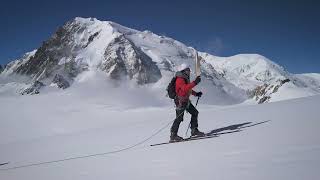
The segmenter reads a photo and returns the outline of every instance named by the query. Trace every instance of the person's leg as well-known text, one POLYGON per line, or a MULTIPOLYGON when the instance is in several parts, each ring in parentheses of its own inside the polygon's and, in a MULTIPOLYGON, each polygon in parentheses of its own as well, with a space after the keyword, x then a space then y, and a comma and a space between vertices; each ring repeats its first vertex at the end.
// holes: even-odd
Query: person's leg
POLYGON ((190 103, 186 110, 191 114, 191 123, 190 121, 191 125, 191 129, 198 128, 198 113, 199 113, 197 109, 194 107, 192 103, 190 103))
POLYGON ((173 123, 171 129, 171 134, 173 134, 177 135, 180 123, 183 121, 184 111, 184 109, 176 109, 176 118, 173 123))
POLYGON ((198 130, 198 115, 199 113, 197 109, 190 103, 187 109, 186 109, 191 115, 191 136, 203 136, 206 134, 198 130))

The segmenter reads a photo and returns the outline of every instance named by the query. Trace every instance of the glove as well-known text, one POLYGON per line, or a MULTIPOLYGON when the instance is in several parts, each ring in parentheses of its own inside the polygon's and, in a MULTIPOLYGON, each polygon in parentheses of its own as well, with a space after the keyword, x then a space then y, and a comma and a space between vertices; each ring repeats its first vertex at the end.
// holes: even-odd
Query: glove
POLYGON ((199 76, 198 75, 194 81, 196 85, 201 82, 201 77, 199 76))
POLYGON ((197 97, 201 97, 203 93, 200 91, 201 92, 197 92, 196 95, 197 97))

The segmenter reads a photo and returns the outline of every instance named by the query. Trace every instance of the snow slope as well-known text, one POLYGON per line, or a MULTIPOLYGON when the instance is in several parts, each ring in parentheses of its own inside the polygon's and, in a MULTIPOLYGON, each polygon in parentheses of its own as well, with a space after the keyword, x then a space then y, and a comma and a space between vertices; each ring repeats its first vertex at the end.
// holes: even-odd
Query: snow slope
MULTIPOLYGON (((103 84, 99 81, 82 81, 67 90, 48 92, 33 96, 0 96, 0 164, 9 161, 8 165, 0 166, 0 179, 10 180, 23 179, 44 179, 48 180, 81 179, 180 179, 188 180, 198 179, 226 179, 253 180, 286 179, 290 180, 311 179, 318 179, 320 175, 318 168, 320 162, 319 119, 318 108, 320 104, 320 96, 315 96, 259 105, 241 106, 227 106, 221 107, 202 104, 198 104, 200 129, 208 132, 215 129, 246 122, 259 122, 267 120, 272 120, 266 123, 246 128, 241 132, 223 135, 217 138, 155 147, 150 147, 149 144, 167 141, 169 137, 169 126, 150 140, 136 147, 120 152, 115 151, 131 146, 143 140, 171 121, 175 117, 173 107, 168 99, 155 98, 149 88, 144 89, 140 87, 130 86, 126 83, 118 85, 123 88, 116 88, 108 83, 103 84), (94 154, 107 153, 103 155, 6 170, 3 169, 94 154), (103 87, 98 90, 95 86, 103 87)), ((186 130, 190 116, 187 114, 179 132, 182 136, 186 130)))
POLYGON ((3 72, 1 72, 2 77, 3 76, 7 76, 11 74, 16 71, 16 69, 20 66, 24 64, 33 56, 34 56, 37 51, 38 50, 34 50, 26 53, 20 58, 12 61, 6 65, 6 69, 5 67, 3 72))
POLYGON ((205 53, 200 53, 204 61, 211 64, 217 71, 222 76, 237 87, 246 91, 257 101, 264 99, 263 102, 272 102, 294 98, 304 97, 319 94, 320 86, 319 75, 318 73, 300 74, 294 74, 287 72, 284 68, 265 57, 258 54, 240 54, 228 57, 221 57, 215 56, 205 53))
POLYGON ((301 81, 305 82, 305 86, 308 87, 312 87, 314 89, 318 89, 319 91, 320 87, 320 74, 318 73, 307 73, 303 74, 296 74, 295 76, 296 78, 301 80, 301 81))
POLYGON ((213 56, 209 54, 205 53, 201 53, 201 54, 207 62, 213 65, 217 71, 224 75, 227 79, 236 85, 244 89, 251 89, 266 82, 270 82, 275 81, 279 79, 285 79, 289 73, 284 70, 284 68, 276 64, 267 58, 257 54, 239 54, 234 56, 226 57, 221 57, 213 56))

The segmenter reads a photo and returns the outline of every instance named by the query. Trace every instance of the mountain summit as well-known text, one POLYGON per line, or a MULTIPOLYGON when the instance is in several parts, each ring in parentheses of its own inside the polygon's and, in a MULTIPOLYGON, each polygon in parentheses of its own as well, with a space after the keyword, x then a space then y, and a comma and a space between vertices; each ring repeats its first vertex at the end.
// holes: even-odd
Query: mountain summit
MULTIPOLYGON (((185 63, 194 66, 195 50, 178 41, 164 36, 160 36, 148 31, 143 32, 128 28, 110 21, 100 21, 94 18, 81 18, 77 17, 58 28, 56 32, 37 49, 6 65, 1 74, 2 78, 18 75, 23 75, 29 78, 24 83, 30 84, 19 92, 23 94, 39 94, 41 88, 51 85, 64 89, 76 83, 76 78, 80 74, 90 71, 97 71, 102 72, 111 79, 118 80, 126 79, 134 82, 138 85, 144 85, 168 82, 176 70, 176 66, 185 63)), ((319 75, 297 75, 289 73, 282 67, 261 55, 251 54, 241 54, 229 57, 219 57, 204 53, 199 53, 201 59, 201 71, 203 78, 202 88, 206 88, 207 99, 215 104, 231 104, 240 103, 250 99, 260 103, 317 94, 320 90, 320 80, 319 75)))

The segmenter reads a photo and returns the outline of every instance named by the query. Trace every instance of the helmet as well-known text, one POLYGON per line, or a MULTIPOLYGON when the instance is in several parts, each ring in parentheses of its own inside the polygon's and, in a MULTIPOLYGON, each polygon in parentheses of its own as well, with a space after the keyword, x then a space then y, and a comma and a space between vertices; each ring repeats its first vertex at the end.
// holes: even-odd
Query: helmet
POLYGON ((177 67, 177 71, 182 71, 189 68, 191 71, 190 65, 184 63, 182 64, 177 67))

